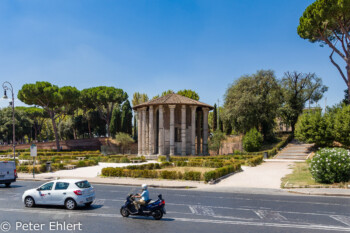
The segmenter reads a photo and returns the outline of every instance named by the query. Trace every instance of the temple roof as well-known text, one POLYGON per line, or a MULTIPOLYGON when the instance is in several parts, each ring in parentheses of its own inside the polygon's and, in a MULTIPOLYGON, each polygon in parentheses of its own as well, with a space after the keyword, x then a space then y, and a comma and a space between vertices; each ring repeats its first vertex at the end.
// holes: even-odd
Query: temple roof
POLYGON ((210 109, 211 111, 213 108, 213 106, 203 103, 199 101, 194 100, 190 98, 186 97, 173 93, 172 94, 168 94, 164 96, 154 99, 151 100, 147 102, 134 106, 133 109, 135 110, 139 108, 150 106, 159 105, 189 105, 202 107, 206 107, 210 109))

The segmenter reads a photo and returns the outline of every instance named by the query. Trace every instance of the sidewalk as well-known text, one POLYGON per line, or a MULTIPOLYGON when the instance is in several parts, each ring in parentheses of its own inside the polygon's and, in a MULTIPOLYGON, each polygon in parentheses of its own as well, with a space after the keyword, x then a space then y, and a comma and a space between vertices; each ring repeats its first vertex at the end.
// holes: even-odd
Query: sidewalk
POLYGON ((101 163, 97 166, 79 168, 72 170, 63 170, 51 173, 44 173, 35 175, 35 180, 32 174, 24 173, 18 173, 18 180, 37 181, 45 182, 61 178, 85 179, 94 184, 123 185, 130 186, 139 186, 146 182, 150 187, 163 188, 182 188, 180 189, 192 188, 199 191, 219 192, 238 193, 262 194, 271 195, 296 195, 294 194, 309 195, 344 196, 350 197, 350 189, 323 188, 287 189, 280 189, 281 178, 292 172, 291 165, 295 162, 291 161, 266 160, 264 163, 255 167, 249 167, 243 166, 242 171, 228 177, 213 185, 207 184, 203 182, 193 181, 174 180, 152 179, 109 177, 107 178, 99 176, 103 167, 122 167, 130 164, 110 163, 101 163))

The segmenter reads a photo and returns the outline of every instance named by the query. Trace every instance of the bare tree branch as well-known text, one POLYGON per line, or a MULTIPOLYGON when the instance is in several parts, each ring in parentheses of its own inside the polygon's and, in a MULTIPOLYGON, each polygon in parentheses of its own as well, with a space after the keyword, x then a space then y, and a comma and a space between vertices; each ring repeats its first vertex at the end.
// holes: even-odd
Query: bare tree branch
POLYGON ((333 50, 329 57, 333 65, 337 68, 346 84, 347 86, 348 84, 347 80, 343 72, 338 64, 334 61, 332 55, 333 57, 334 51, 335 50, 333 50))

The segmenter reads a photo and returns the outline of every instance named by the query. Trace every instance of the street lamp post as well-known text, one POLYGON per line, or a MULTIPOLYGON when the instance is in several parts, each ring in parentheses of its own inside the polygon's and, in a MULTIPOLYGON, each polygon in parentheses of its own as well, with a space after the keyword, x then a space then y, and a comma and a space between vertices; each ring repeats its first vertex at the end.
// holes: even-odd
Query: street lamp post
POLYGON ((13 130, 13 157, 15 161, 15 148, 16 144, 15 139, 15 119, 14 98, 14 94, 12 85, 8 82, 7 81, 3 83, 2 86, 4 90, 4 99, 8 99, 7 92, 9 90, 11 91, 12 95, 12 103, 11 101, 12 108, 12 112, 13 130))

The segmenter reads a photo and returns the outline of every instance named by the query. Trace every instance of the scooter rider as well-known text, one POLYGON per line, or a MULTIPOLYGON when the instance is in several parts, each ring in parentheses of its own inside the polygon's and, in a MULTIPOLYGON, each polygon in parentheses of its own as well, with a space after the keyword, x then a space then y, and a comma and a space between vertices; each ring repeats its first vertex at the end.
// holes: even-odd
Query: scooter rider
POLYGON ((149 196, 148 185, 146 184, 142 184, 142 193, 140 194, 135 195, 134 197, 136 198, 140 198, 139 200, 135 200, 134 203, 136 209, 139 213, 140 205, 145 205, 148 200, 149 202, 149 196))

